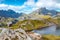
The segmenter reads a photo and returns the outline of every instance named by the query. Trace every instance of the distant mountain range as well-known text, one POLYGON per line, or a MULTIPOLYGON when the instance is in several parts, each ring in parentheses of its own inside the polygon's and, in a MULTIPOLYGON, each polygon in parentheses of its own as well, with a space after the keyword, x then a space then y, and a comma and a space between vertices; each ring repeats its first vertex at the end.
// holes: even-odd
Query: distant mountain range
POLYGON ((23 15, 23 13, 16 13, 15 11, 8 9, 10 10, 0 10, 0 16, 3 17, 10 18, 8 17, 13 18, 17 18, 23 15))
MULTIPOLYGON (((17 18, 24 15, 27 15, 23 13, 18 13, 10 9, 8 10, 0 10, 0 16, 3 17, 10 18, 8 17, 13 18, 17 18)), ((60 12, 58 12, 54 10, 49 10, 45 8, 42 8, 38 9, 32 12, 31 14, 35 15, 33 14, 40 14, 38 15, 42 14, 47 15, 48 14, 53 15, 57 15, 57 13, 60 13, 60 12)), ((29 15, 30 15, 30 14, 29 13, 29 15)))
POLYGON ((44 14, 45 15, 50 13, 52 15, 57 15, 58 11, 54 10, 49 10, 45 8, 41 8, 39 9, 38 9, 32 12, 33 13, 44 14))

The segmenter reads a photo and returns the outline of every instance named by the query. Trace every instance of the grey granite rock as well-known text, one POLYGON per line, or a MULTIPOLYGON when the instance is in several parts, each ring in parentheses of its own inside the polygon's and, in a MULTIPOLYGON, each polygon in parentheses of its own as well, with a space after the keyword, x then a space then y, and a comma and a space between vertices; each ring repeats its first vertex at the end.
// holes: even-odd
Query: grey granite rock
POLYGON ((32 40, 26 33, 23 29, 19 28, 20 29, 16 29, 14 30, 5 28, 0 30, 2 30, 2 32, 0 34, 0 40, 32 40))

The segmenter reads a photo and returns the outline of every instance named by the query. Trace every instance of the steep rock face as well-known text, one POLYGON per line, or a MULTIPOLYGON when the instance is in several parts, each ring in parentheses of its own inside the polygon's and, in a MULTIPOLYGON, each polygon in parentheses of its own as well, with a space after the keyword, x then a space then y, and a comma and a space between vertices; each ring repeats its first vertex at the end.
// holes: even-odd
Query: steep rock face
POLYGON ((0 29, 1 30, 3 31, 0 33, 0 40, 32 40, 25 32, 23 29, 19 28, 20 29, 15 29, 15 30, 3 28, 4 29, 0 29))

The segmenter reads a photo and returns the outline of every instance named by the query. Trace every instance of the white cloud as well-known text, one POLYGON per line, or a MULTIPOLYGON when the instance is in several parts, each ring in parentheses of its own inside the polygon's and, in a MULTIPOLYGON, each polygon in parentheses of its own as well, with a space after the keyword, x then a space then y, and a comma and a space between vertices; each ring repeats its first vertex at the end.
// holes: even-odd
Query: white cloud
POLYGON ((20 6, 14 6, 12 5, 0 4, 0 10, 6 10, 11 9, 17 12, 21 12, 19 11, 22 10, 25 6, 24 5, 20 6))
POLYGON ((54 6, 60 9, 60 3, 59 3, 54 6))
POLYGON ((46 7, 47 9, 57 9, 57 8, 60 9, 60 3, 57 2, 55 0, 39 0, 36 2, 34 0, 27 0, 26 2, 24 2, 24 4, 22 6, 13 6, 13 5, 0 4, 0 10, 4 9, 3 10, 8 10, 8 9, 11 9, 17 12, 25 12, 25 13, 29 13, 39 8, 41 8, 41 7, 46 7), (28 8, 28 7, 31 7, 31 8, 28 8), (28 8, 28 9, 27 9, 28 8))
POLYGON ((52 9, 56 10, 57 8, 60 9, 60 3, 56 2, 56 0, 39 0, 36 2, 33 1, 35 0, 27 0, 29 1, 25 2, 25 5, 27 5, 33 8, 32 9, 31 11, 33 11, 37 9, 42 7, 46 7, 47 9, 52 10, 52 9))
POLYGON ((36 4, 36 7, 42 8, 40 7, 45 7, 49 9, 53 9, 58 8, 60 9, 60 3, 59 3, 54 0, 38 0, 36 4))
POLYGON ((35 4, 34 0, 27 0, 24 4, 24 5, 29 6, 34 6, 35 4))
POLYGON ((3 10, 7 10, 8 9, 8 5, 2 4, 0 4, 0 10, 5 9, 3 10))
POLYGON ((15 11, 20 13, 21 12, 28 13, 32 12, 34 8, 36 9, 34 5, 35 5, 35 4, 34 0, 28 0, 25 2, 24 3, 22 6, 16 6, 3 4, 0 4, 0 10, 6 10, 11 9, 15 11), (27 7, 31 7, 31 9, 30 9, 27 7), (27 8, 28 8, 28 9, 27 10, 27 8))
POLYGON ((20 6, 15 6, 9 5, 8 9, 11 9, 17 12, 21 12, 19 11, 21 10, 26 7, 24 5, 20 6))

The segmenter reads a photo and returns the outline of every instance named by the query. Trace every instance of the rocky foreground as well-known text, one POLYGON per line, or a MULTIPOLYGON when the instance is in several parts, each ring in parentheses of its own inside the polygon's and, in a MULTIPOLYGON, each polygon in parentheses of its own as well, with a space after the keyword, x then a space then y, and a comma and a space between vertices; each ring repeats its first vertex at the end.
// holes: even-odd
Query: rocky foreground
POLYGON ((27 33, 22 29, 21 28, 13 30, 11 29, 4 28, 0 28, 1 31, 0 36, 0 40, 40 40, 41 36, 38 35, 40 34, 32 33, 27 33))
POLYGON ((6 29, 4 28, 0 34, 0 40, 32 40, 25 32, 24 30, 20 28, 20 29, 13 30, 11 29, 6 29))

